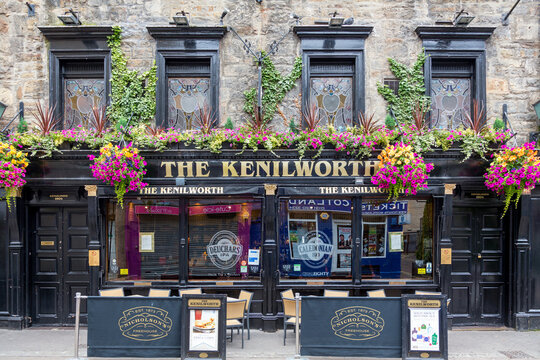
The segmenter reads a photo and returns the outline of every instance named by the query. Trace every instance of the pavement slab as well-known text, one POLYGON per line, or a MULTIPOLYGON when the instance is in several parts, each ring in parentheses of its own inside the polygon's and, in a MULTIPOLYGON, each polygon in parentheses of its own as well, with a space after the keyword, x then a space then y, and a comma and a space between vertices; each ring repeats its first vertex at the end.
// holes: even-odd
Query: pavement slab
MULTIPOLYGON (((498 330, 469 330, 467 331, 453 330, 449 332, 449 359, 484 360, 531 359, 540 360, 540 331, 518 332, 510 329, 498 330)), ((61 360, 74 359, 74 328, 45 328, 41 327, 27 329, 20 331, 0 329, 0 360, 61 360)), ((241 348, 240 337, 235 334, 233 342, 227 341, 227 360, 233 360, 285 360, 294 358, 295 349, 293 332, 288 333, 286 346, 283 345, 283 332, 267 333, 252 329, 250 340, 245 339, 245 348, 241 348)), ((82 328, 80 335, 80 358, 86 359, 86 329, 82 328)), ((341 357, 304 357, 304 359, 315 360, 335 360, 341 357)), ((351 357, 350 360, 373 359, 365 357, 351 357)), ((131 358, 113 358, 118 360, 131 358)), ((91 358, 105 360, 108 358, 91 358)))

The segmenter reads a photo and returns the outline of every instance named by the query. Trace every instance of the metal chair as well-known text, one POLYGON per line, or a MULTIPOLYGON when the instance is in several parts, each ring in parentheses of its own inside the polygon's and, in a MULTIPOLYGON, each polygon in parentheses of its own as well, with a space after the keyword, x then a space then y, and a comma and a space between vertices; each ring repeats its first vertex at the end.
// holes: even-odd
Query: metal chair
POLYGON ((246 301, 245 306, 245 315, 244 320, 247 324, 248 340, 250 340, 250 321, 249 323, 250 317, 250 307, 253 296, 253 294, 254 293, 243 290, 241 290, 239 296, 239 300, 244 300, 246 301))
POLYGON ((110 289, 103 289, 99 290, 99 295, 105 297, 124 297, 124 292, 123 288, 114 288, 110 289))
POLYGON ((331 290, 329 290, 325 289, 323 295, 325 297, 348 297, 349 295, 349 291, 331 290))
POLYGON ((367 291, 367 293, 368 297, 381 298, 387 297, 386 296, 384 289, 379 289, 381 290, 375 290, 367 291))
MULTIPOLYGON (((284 337, 283 341, 286 346, 286 334, 287 326, 293 326, 294 332, 296 332, 296 303, 295 299, 283 297, 283 321, 284 337)), ((299 320, 299 327, 301 324, 301 300, 299 306, 299 314, 298 312, 299 320)))
POLYGON ((149 290, 148 297, 169 297, 170 295, 171 290, 169 289, 152 289, 152 288, 149 290))
POLYGON ((244 316, 246 304, 246 300, 239 300, 235 301, 227 302, 227 306, 226 315, 227 315, 226 322, 226 329, 231 329, 231 343, 233 340, 233 328, 242 328, 242 348, 244 348, 244 316))
POLYGON ((179 290, 179 296, 182 297, 182 295, 187 294, 202 294, 202 289, 200 288, 189 288, 191 289, 187 289, 179 290))

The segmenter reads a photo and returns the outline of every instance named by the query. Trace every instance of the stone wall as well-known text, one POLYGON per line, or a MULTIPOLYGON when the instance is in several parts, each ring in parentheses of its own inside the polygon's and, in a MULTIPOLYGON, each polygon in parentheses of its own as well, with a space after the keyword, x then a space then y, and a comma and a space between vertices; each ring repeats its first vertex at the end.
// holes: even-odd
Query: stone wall
MULTIPOLYGON (((502 26, 501 15, 508 11, 515 1, 475 0, 374 0, 370 1, 342 0, 338 2, 326 0, 263 0, 260 5, 254 0, 199 0, 195 1, 175 0, 30 0, 36 6, 36 17, 29 17, 25 0, 2 0, 0 6, 0 100, 9 106, 3 120, 9 119, 17 110, 18 101, 24 101, 28 110, 35 108, 35 101, 48 102, 48 59, 46 42, 38 29, 37 25, 61 25, 56 16, 71 8, 80 12, 83 23, 89 25, 120 25, 124 30, 124 49, 132 67, 144 70, 150 67, 155 55, 155 43, 146 30, 147 25, 165 25, 177 11, 184 10, 190 12, 192 24, 200 26, 217 25, 223 8, 228 8, 230 12, 225 19, 225 24, 234 26, 240 35, 261 49, 267 49, 273 41, 279 39, 293 22, 289 15, 293 12, 303 17, 302 24, 308 25, 319 19, 327 19, 330 12, 337 11, 345 17, 354 16, 356 25, 374 26, 374 30, 367 40, 365 53, 366 111, 382 121, 385 115, 385 102, 377 92, 376 84, 391 75, 386 59, 391 56, 402 62, 412 63, 421 49, 421 41, 413 31, 420 25, 434 25, 437 20, 451 20, 461 7, 477 17, 470 26, 497 26, 494 34, 487 42, 487 108, 490 121, 501 116, 502 104, 508 104, 510 118, 522 141, 528 132, 537 130, 536 119, 532 104, 540 99, 540 3, 535 0, 522 0, 511 15, 509 26, 502 26)), ((241 43, 229 31, 221 43, 220 111, 222 123, 230 116, 237 125, 246 116, 242 111, 244 90, 256 85, 256 68, 251 57, 244 52, 241 43)), ((272 59, 280 71, 289 72, 295 56, 299 55, 299 39, 290 32, 272 59)), ((299 86, 288 94, 280 107, 287 118, 300 118, 296 103, 299 99, 299 86)), ((274 128, 284 128, 286 121, 277 114, 274 120, 274 128)), ((32 120, 28 112, 27 119, 32 120)))

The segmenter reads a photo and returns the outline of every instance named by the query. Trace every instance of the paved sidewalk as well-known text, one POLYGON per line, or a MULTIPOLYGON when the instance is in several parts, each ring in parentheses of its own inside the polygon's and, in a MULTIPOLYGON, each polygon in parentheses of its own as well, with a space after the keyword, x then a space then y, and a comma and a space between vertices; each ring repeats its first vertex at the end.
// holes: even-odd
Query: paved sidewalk
MULTIPOLYGON (((458 359, 484 360, 491 359, 535 359, 540 360, 540 331, 526 332, 517 332, 512 330, 492 331, 471 331, 455 330, 449 332, 449 359, 458 359)), ((21 331, 17 331, 0 329, 0 360, 10 359, 35 360, 70 359, 74 358, 74 333, 73 328, 32 328, 21 331)), ((241 349, 240 338, 236 335, 233 343, 227 342, 227 360, 245 360, 249 359, 264 360, 291 359, 294 355, 294 338, 291 331, 287 339, 287 346, 282 346, 283 334, 280 330, 276 333, 266 333, 252 330, 251 340, 245 340, 245 348, 241 349)), ((81 337, 80 358, 86 358, 86 329, 81 329, 81 337)), ((310 357, 309 360, 335 360, 340 358, 310 357)), ((346 358, 352 360, 369 358, 346 358)))

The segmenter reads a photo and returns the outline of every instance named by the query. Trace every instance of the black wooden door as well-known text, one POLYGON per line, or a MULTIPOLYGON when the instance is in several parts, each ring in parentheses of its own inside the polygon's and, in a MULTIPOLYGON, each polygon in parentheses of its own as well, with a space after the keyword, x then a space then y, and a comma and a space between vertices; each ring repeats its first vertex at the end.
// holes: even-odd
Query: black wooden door
MULTIPOLYGON (((30 212, 30 218, 33 229, 30 238, 32 248, 30 256, 32 283, 32 320, 34 324, 45 325, 63 325, 74 324, 75 308, 74 297, 77 291, 84 295, 88 294, 89 284, 88 249, 88 223, 87 208, 45 207, 35 209, 30 212)), ((81 322, 86 322, 86 301, 81 301, 81 322)))
POLYGON ((449 297, 451 298, 450 311, 453 315, 453 325, 486 325, 499 326, 504 325, 507 296, 507 247, 504 240, 500 208, 493 206, 491 207, 454 207, 453 212, 452 237, 453 242, 451 284, 449 297))

